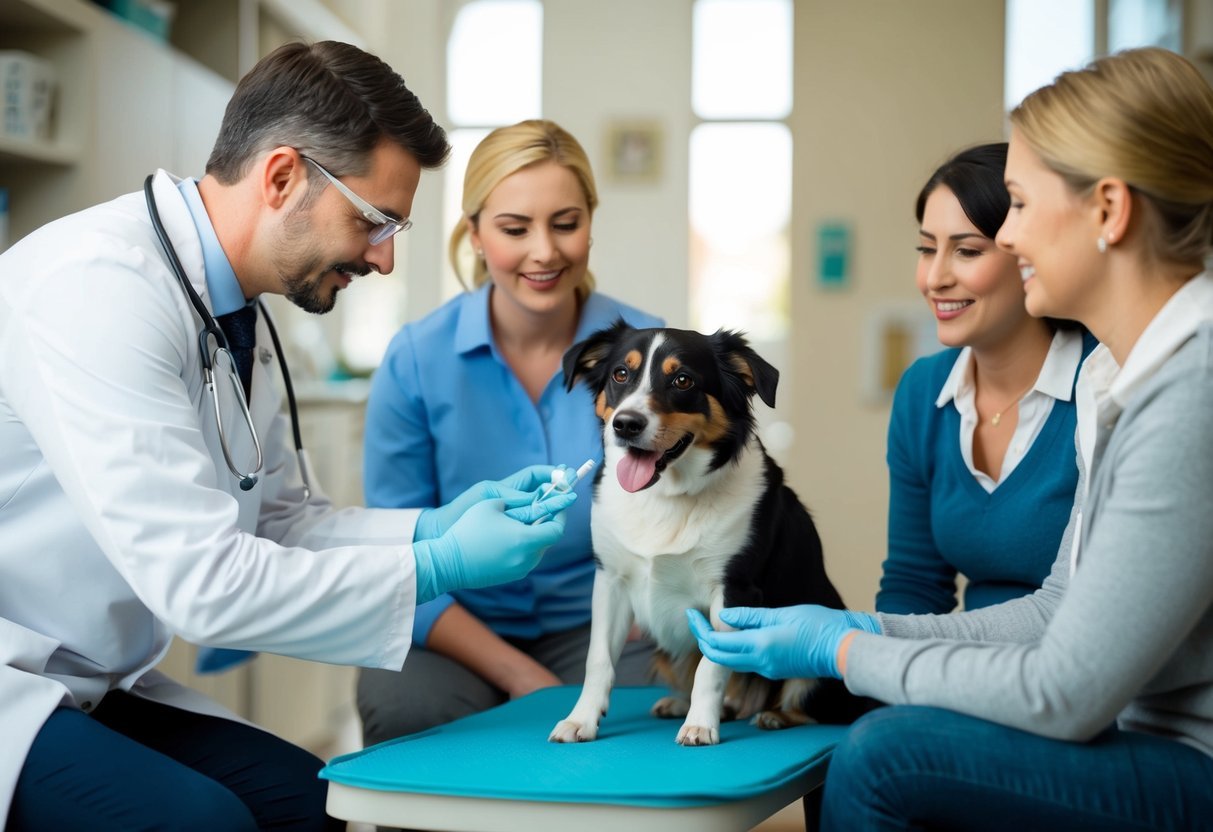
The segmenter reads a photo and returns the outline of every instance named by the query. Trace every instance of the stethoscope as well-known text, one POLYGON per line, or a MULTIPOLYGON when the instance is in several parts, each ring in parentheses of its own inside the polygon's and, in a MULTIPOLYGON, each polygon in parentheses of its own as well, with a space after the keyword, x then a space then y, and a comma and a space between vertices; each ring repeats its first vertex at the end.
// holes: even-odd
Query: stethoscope
MULTIPOLYGON (((171 268, 202 322, 202 328, 198 336, 203 381, 211 397, 221 446, 228 468, 237 479, 241 490, 249 491, 257 484, 263 465, 262 450, 238 373, 224 333, 190 282, 159 216, 153 191, 153 175, 149 175, 144 182, 144 191, 148 210, 154 230, 167 256, 171 268), (246 426, 253 441, 256 462, 251 472, 243 473, 237 468, 230 451, 225 432, 219 391, 215 382, 215 365, 218 360, 226 361, 228 368, 227 374, 246 426), (217 344, 213 351, 209 349, 211 338, 217 344)), ((276 329, 263 304, 258 300, 259 311, 268 328, 277 356, 287 396, 295 447, 306 500, 310 497, 310 461, 302 443, 296 401, 284 353, 276 329)))

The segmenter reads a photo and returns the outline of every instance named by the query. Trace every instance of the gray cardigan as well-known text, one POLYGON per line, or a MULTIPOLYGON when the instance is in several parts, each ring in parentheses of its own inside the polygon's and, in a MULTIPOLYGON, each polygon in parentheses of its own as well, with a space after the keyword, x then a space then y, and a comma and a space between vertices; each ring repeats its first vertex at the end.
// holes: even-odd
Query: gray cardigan
POLYGON ((1035 594, 994 607, 952 615, 878 616, 886 637, 857 633, 847 657, 846 685, 853 691, 891 703, 939 706, 1054 738, 1086 741, 1116 720, 1121 728, 1177 738, 1213 756, 1213 324, 1205 323, 1134 394, 1117 420, 1097 426, 1090 490, 1080 514, 1085 477, 1081 455, 1078 494, 1050 576, 1035 594), (1082 525, 1079 566, 1071 579, 1070 558, 1076 520, 1082 525))

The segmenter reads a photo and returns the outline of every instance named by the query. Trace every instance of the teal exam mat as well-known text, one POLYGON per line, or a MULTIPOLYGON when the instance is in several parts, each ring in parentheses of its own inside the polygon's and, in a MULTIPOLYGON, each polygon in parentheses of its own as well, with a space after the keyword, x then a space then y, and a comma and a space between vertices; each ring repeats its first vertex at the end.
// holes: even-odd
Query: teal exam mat
POLYGON ((647 711, 667 690, 660 687, 622 687, 612 690, 609 714, 603 719, 597 741, 573 744, 548 743, 547 737, 554 725, 568 714, 581 690, 579 685, 543 689, 502 706, 426 731, 335 758, 320 772, 320 777, 348 786, 374 790, 534 801, 621 804, 634 806, 677 807, 710 805, 744 799, 771 791, 825 763, 848 726, 811 725, 767 732, 744 722, 728 722, 721 725, 721 745, 685 748, 673 742, 682 720, 656 718, 647 711))

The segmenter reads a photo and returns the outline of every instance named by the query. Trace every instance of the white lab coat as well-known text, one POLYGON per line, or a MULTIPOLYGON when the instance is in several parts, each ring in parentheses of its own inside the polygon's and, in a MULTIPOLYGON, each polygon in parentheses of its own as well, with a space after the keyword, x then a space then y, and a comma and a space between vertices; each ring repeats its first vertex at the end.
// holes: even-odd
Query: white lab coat
MULTIPOLYGON (((417 511, 353 509, 335 512, 318 492, 305 502, 287 419, 280 411, 278 368, 264 323, 260 324, 250 406, 266 459, 259 485, 243 493, 224 462, 209 399, 201 382, 197 318, 155 239, 141 190, 49 224, 0 254, 0 819, 5 817, 30 743, 52 711, 61 705, 91 710, 109 690, 120 689, 194 711, 229 715, 218 704, 154 671, 174 633, 197 643, 269 652, 332 663, 399 669, 410 646, 416 579, 410 545, 417 511)), ((193 221, 172 177, 160 170, 154 184, 159 212, 191 281, 208 306, 201 247, 193 221)), ((237 464, 247 471, 253 451, 239 415, 227 414, 237 464)))

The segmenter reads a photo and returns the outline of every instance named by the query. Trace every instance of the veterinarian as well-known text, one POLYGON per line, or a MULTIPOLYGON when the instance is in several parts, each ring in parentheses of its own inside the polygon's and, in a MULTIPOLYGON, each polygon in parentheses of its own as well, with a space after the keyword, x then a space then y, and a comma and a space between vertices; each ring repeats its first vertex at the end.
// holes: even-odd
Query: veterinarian
POLYGON ((0 817, 11 832, 19 830, 345 828, 325 815, 321 760, 247 723, 154 670, 175 634, 201 644, 270 652, 333 663, 400 668, 409 649, 415 606, 454 589, 511 580, 524 575, 562 534, 564 516, 533 526, 529 521, 563 508, 569 497, 531 508, 532 491, 549 477, 550 465, 527 469, 505 481, 475 484, 440 508, 423 511, 334 510, 312 482, 310 491, 280 406, 277 345, 255 300, 264 293, 284 294, 305 310, 325 312, 354 275, 393 270, 392 234, 405 228, 421 169, 441 165, 448 153, 446 137, 399 76, 378 59, 344 43, 288 44, 265 58, 237 85, 202 180, 181 180, 161 171, 148 178, 146 189, 48 224, 0 255, 0 731, 0 817))
POLYGON ((831 830, 979 829, 1207 829, 1213 812, 1213 479, 1213 274, 1201 270, 1213 247, 1213 90, 1189 61, 1163 49, 1141 49, 1102 58, 1030 95, 1014 110, 1006 176, 1012 208, 996 239, 1021 265, 1029 313, 1082 321, 1101 342, 1082 367, 1078 393, 1079 482, 1074 507, 1051 574, 1037 593, 978 611, 938 616, 876 616, 806 606, 781 610, 726 609, 720 618, 741 632, 713 632, 701 618, 692 622, 706 656, 727 666, 774 676, 842 676, 850 689, 894 704, 859 720, 833 754, 825 788, 822 827, 831 830))
MULTIPOLYGON (((372 384, 365 433, 365 492, 369 506, 439 505, 490 473, 542 462, 562 462, 575 467, 592 458, 602 463, 602 429, 590 397, 583 387, 566 394, 560 360, 568 346, 621 317, 637 327, 661 326, 660 320, 596 291, 589 267, 592 221, 599 200, 589 159, 577 139, 552 121, 531 120, 494 130, 472 151, 465 174, 461 216, 450 238, 450 259, 461 280, 470 268, 472 288, 423 319, 405 326, 392 342, 372 384)), ((414 645, 402 672, 364 667, 357 683, 357 703, 367 744, 420 731, 545 687, 582 681, 589 638, 590 602, 595 569, 590 538, 590 481, 577 486, 584 498, 570 509, 565 537, 546 554, 540 566, 520 580, 490 588, 457 590, 420 605, 413 623, 414 645)), ((650 641, 630 641, 618 668, 622 685, 649 681, 650 641)))
POLYGON ((950 158, 933 173, 917 197, 916 214, 920 226, 916 283, 937 321, 938 338, 948 349, 915 362, 902 376, 895 395, 888 434, 889 493, 888 548, 876 605, 878 613, 947 613, 957 606, 957 575, 965 576, 964 608, 972 611, 1036 591, 1048 574, 1069 516, 1078 474, 1074 453, 1076 381, 1079 365, 1096 343, 1078 324, 1030 316, 1025 308, 1023 283, 1015 256, 996 247, 995 236, 1008 212, 1010 199, 1003 180, 1008 145, 999 142, 967 149, 950 158))

